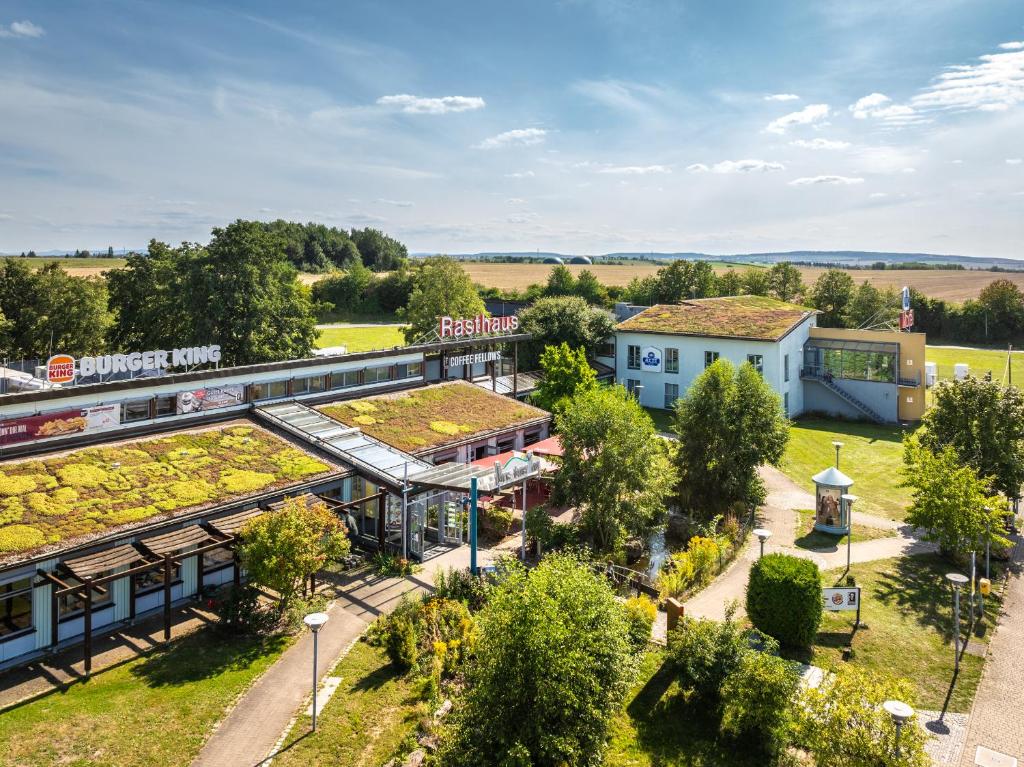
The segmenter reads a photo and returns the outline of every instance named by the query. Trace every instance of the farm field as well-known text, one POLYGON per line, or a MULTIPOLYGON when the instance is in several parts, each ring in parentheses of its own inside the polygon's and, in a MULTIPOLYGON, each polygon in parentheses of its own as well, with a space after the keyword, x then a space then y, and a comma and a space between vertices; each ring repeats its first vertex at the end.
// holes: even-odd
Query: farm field
MULTIPOLYGON (((976 271, 906 270, 855 270, 850 272, 857 284, 866 280, 880 288, 892 286, 898 289, 905 285, 914 287, 929 297, 955 301, 976 298, 982 289, 995 279, 1007 278, 1024 288, 1024 273, 976 271)), ((531 284, 544 282, 552 267, 547 264, 463 263, 463 268, 474 281, 484 286, 502 289, 524 289, 531 284)), ((587 268, 605 285, 625 286, 634 277, 644 277, 655 273, 660 267, 651 263, 640 262, 627 265, 566 265, 575 275, 587 268)), ((819 267, 800 267, 805 284, 811 285, 826 269, 819 267)), ((715 263, 715 271, 720 274, 730 268, 744 270, 747 266, 739 265, 731 267, 715 263)))
POLYGON ((51 263, 57 263, 64 267, 69 274, 76 276, 98 276, 110 269, 122 268, 128 262, 123 258, 80 258, 46 257, 22 258, 15 256, 0 256, 4 260, 16 260, 27 264, 33 268, 40 268, 51 263))

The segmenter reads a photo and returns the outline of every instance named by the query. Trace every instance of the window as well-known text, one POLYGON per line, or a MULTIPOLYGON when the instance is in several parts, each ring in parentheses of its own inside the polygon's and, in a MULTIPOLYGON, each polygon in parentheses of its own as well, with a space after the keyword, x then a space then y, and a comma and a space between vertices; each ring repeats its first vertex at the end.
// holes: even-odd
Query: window
POLYGON ((292 380, 292 395, 299 395, 308 393, 309 389, 309 379, 305 378, 296 378, 292 380))
MULTIPOLYGON (((57 598, 58 604, 58 617, 64 618, 84 610, 85 602, 85 593, 83 589, 70 594, 63 595, 57 598)), ((93 589, 92 598, 92 605, 94 610, 112 603, 112 583, 107 583, 103 587, 106 593, 101 593, 93 589)), ((62 577, 61 579, 69 586, 78 586, 83 582, 73 577, 62 577)), ((94 580, 109 575, 109 571, 95 573, 94 580)))
POLYGON ((125 423, 150 419, 150 399, 122 403, 122 422, 125 423))
POLYGON ((598 345, 596 353, 596 356, 603 357, 615 357, 615 343, 613 338, 605 341, 598 345))
POLYGON ((705 351, 704 356, 704 367, 707 368, 711 366, 714 362, 718 360, 720 355, 718 352, 710 351, 705 351))
POLYGON ((822 373, 827 373, 837 378, 873 381, 891 383, 896 383, 895 355, 886 353, 861 351, 846 349, 824 349, 822 373))
POLYGON ((504 438, 497 442, 497 452, 500 453, 510 452, 514 450, 515 444, 515 439, 513 435, 512 437, 504 438))
POLYGON ((759 354, 747 354, 747 362, 751 364, 760 375, 763 375, 763 355, 759 354))
POLYGON ((438 465, 450 462, 455 462, 457 459, 457 452, 449 452, 447 453, 437 454, 431 458, 434 465, 438 465))
POLYGON ((402 364, 398 364, 398 378, 401 379, 414 377, 418 377, 422 375, 422 363, 418 362, 402 364))
POLYGON ((166 396, 160 396, 156 398, 156 416, 157 418, 175 415, 177 411, 176 400, 176 395, 168 395, 166 396))
POLYGON ((665 383, 665 393, 664 391, 665 400, 664 405, 666 409, 670 409, 674 407, 675 402, 679 396, 679 388, 678 384, 665 383))
POLYGON ((382 366, 378 367, 368 368, 365 370, 364 383, 368 384, 388 381, 392 380, 392 366, 382 366))
POLYGON ((488 444, 478 445, 474 450, 474 460, 479 460, 487 457, 493 455, 488 444))
POLYGON ((234 558, 233 551, 228 548, 221 548, 202 553, 202 565, 204 573, 211 572, 234 563, 234 558))
MULTIPOLYGON (((136 575, 136 595, 152 591, 163 586, 163 563, 150 570, 136 575)), ((172 584, 181 580, 180 571, 180 566, 172 564, 171 569, 171 580, 172 584)))
POLYGON ((320 375, 308 378, 308 393, 314 393, 326 391, 327 385, 327 375, 320 375))
POLYGON ((665 348, 665 373, 679 373, 679 350, 676 348, 665 348))
POLYGON ((640 380, 636 379, 626 379, 626 388, 629 393, 638 395, 642 387, 640 380))
POLYGON ((32 593, 31 576, 0 585, 0 638, 30 628, 32 624, 32 593))
POLYGON ((787 417, 789 414, 789 393, 785 391, 784 396, 784 412, 787 417))
POLYGON ((331 389, 333 390, 351 387, 355 386, 359 384, 359 371, 353 370, 348 371, 336 371, 331 374, 331 389))
POLYGON ((252 384, 252 400, 257 401, 282 397, 287 396, 287 392, 288 382, 283 380, 270 382, 252 384))
POLYGON ((640 369, 640 347, 637 345, 628 345, 627 350, 627 369, 640 369))
MULTIPOLYGON (((789 363, 789 355, 785 353, 783 364, 784 381, 787 382, 790 380, 789 363)), ((787 410, 788 413, 788 407, 787 410)))

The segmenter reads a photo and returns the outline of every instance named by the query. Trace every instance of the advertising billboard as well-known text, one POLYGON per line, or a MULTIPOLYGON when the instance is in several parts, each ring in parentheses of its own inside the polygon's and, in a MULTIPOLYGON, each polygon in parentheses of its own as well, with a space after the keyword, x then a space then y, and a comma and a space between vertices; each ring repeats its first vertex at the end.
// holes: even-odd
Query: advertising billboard
POLYGON ((176 413, 180 415, 217 409, 242 404, 245 398, 245 390, 243 385, 226 385, 217 387, 207 387, 178 393, 176 397, 176 413))
POLYGON ((0 446, 16 444, 44 439, 98 431, 118 427, 120 423, 120 405, 114 404, 82 409, 72 409, 10 419, 0 422, 0 446))

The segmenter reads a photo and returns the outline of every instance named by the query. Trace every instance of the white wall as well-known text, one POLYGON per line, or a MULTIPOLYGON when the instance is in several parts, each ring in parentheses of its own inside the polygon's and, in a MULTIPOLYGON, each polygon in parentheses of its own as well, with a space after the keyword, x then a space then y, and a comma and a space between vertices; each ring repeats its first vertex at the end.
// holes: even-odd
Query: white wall
POLYGON ((798 375, 802 357, 802 348, 809 335, 809 328, 816 323, 812 315, 780 341, 756 341, 740 339, 616 331, 616 381, 625 387, 627 379, 639 380, 643 386, 640 400, 642 405, 658 408, 665 408, 665 384, 678 383, 680 397, 684 396, 694 379, 703 372, 706 351, 718 352, 721 358, 727 359, 737 367, 747 362, 747 354, 760 354, 763 358, 763 376, 781 398, 789 392, 789 414, 794 417, 803 410, 802 385, 798 375), (651 372, 627 368, 629 345, 654 348, 660 351, 662 361, 661 372, 651 372), (665 351, 669 348, 679 349, 679 373, 665 373, 665 351), (788 353, 789 381, 784 381, 783 364, 788 353))

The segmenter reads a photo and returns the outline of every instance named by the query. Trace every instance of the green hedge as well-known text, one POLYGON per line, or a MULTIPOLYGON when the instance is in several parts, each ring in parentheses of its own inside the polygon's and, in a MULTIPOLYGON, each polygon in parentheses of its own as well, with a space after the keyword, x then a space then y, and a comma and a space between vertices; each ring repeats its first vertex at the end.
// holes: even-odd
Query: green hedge
POLYGON ((822 618, 822 582, 818 566, 809 560, 783 554, 769 554, 760 559, 752 566, 747 591, 746 607, 749 618, 758 629, 785 645, 796 647, 807 647, 813 642, 822 618))

